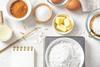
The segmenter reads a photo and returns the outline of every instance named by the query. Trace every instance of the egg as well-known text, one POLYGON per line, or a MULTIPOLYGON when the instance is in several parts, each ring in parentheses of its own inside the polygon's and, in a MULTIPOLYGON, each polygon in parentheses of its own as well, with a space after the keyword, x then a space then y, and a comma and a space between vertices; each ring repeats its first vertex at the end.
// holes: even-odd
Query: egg
POLYGON ((65 0, 50 0, 53 2, 51 3, 57 4, 61 3, 65 0))
POLYGON ((69 2, 65 4, 65 7, 70 10, 76 10, 80 9, 81 5, 79 1, 80 0, 70 0, 69 2))

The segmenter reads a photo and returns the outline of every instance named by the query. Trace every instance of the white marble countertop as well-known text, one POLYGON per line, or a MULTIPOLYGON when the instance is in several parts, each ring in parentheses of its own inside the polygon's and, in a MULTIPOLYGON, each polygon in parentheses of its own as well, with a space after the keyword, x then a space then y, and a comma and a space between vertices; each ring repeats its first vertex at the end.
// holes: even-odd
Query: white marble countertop
MULTIPOLYGON (((86 67, 100 67, 100 41, 97 41, 92 38, 89 37, 85 27, 86 20, 88 13, 82 13, 81 11, 77 11, 73 12, 66 10, 68 9, 59 8, 52 6, 53 10, 53 11, 55 14, 58 13, 63 13, 61 12, 68 14, 72 16, 74 20, 76 25, 74 30, 69 34, 66 35, 69 36, 81 36, 85 37, 86 41, 86 58, 85 56, 86 60, 86 67)), ((36 25, 33 17, 31 16, 26 20, 22 22, 16 22, 8 18, 10 17, 7 17, 6 10, 6 5, 8 0, 0 0, 0 10, 3 10, 5 19, 12 28, 13 31, 14 29, 14 32, 24 32, 28 31, 30 29, 34 28, 35 24, 36 25), (16 27, 20 27, 20 31, 19 29, 16 29, 16 27), (23 24, 26 28, 24 30, 23 26, 23 24)), ((0 66, 3 67, 10 67, 10 61, 11 53, 11 49, 9 49, 4 52, 0 54, 0 66)), ((35 60, 37 63, 35 67, 43 67, 43 45, 37 44, 33 44, 34 47, 37 53, 37 61, 35 60)), ((44 30, 46 37, 47 35, 50 36, 59 36, 59 34, 58 34, 53 30, 51 24, 52 20, 52 18, 50 22, 47 23, 49 24, 40 25, 44 28, 45 27, 49 29, 46 31, 44 30), (53 33, 50 33, 51 32, 53 33)), ((34 9, 34 6, 38 3, 44 2, 47 0, 34 0, 30 3, 34 4, 33 7, 34 9)), ((17 33, 16 34, 17 36, 17 34, 19 35, 21 34, 17 33)))

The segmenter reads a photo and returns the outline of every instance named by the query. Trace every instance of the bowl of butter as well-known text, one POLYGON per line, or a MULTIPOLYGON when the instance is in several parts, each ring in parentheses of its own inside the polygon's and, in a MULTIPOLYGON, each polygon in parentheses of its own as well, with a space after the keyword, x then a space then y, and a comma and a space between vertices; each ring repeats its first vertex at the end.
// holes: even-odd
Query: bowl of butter
POLYGON ((53 26, 56 32, 60 33, 61 34, 66 34, 70 33, 73 29, 75 24, 74 23, 73 19, 68 15, 64 14, 59 14, 57 15, 56 15, 53 21, 53 26))

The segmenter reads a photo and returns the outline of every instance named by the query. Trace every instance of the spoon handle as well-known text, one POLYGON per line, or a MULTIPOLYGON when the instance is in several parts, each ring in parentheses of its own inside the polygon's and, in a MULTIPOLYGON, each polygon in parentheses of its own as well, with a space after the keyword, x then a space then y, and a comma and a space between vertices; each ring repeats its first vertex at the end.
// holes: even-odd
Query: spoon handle
POLYGON ((0 11, 0 24, 3 24, 3 13, 4 12, 0 11))

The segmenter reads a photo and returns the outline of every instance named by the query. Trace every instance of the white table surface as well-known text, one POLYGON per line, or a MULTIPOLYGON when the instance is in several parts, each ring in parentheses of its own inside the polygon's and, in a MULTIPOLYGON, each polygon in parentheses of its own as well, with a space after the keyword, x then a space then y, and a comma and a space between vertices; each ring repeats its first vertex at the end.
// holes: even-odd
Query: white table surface
MULTIPOLYGON (((69 36, 81 36, 85 37, 86 41, 86 58, 85 56, 86 60, 86 67, 100 67, 100 41, 97 41, 92 38, 88 37, 88 34, 85 27, 86 20, 88 13, 83 13, 80 11, 73 12, 66 10, 68 9, 59 8, 53 6, 52 5, 53 11, 55 14, 58 13, 63 13, 61 12, 68 14, 72 16, 74 20, 76 25, 74 30, 69 34, 66 35, 69 36)), ((6 5, 8 1, 9 0, 0 0, 0 10, 3 10, 5 19, 10 22, 8 23, 12 28, 12 30, 19 32, 24 32, 29 30, 30 28, 30 23, 33 24, 33 28, 35 24, 34 18, 33 20, 33 17, 31 17, 24 21, 24 23, 27 29, 24 29, 22 25, 23 24, 21 24, 10 19, 9 18, 7 15, 6 10, 6 5), (18 27, 18 25, 22 28, 19 30, 20 29, 16 29, 16 24, 18 27)), ((10 67, 10 61, 11 53, 9 48, 8 50, 7 50, 4 52, 0 54, 0 66, 3 67, 10 67)), ((43 56, 43 45, 37 44, 33 44, 34 47, 37 53, 37 61, 35 60, 37 63, 35 67, 43 67, 43 58, 42 60, 43 56)), ((48 23, 51 23, 51 21, 46 24, 42 25, 42 27, 44 26, 48 28, 50 30, 46 31, 46 35, 53 36, 60 35, 56 33, 52 28, 51 24, 50 24, 48 23)), ((34 0, 30 3, 34 4, 33 7, 38 3, 44 2, 47 0, 34 0)), ((0 45, 2 45, 1 43, 0 45)))

